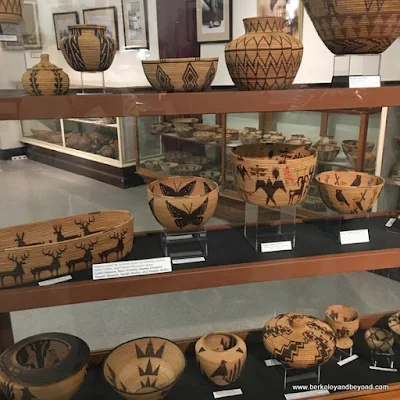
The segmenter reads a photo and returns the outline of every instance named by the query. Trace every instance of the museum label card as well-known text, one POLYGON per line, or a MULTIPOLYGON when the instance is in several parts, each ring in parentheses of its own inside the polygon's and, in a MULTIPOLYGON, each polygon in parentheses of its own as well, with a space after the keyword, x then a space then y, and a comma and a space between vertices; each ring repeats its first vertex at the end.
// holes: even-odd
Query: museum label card
POLYGON ((218 391, 213 393, 214 397, 214 399, 218 399, 222 398, 235 396, 242 395, 243 393, 241 389, 231 389, 233 390, 228 390, 218 391))
POLYGON ((5 34, 0 34, 0 42, 17 42, 18 40, 18 39, 17 35, 5 34))
POLYGON ((390 218, 386 224, 385 223, 385 227, 391 228, 394 224, 396 222, 396 218, 390 218))
POLYGON ((337 362, 338 365, 341 366, 345 365, 359 358, 359 356, 355 354, 351 356, 341 360, 342 361, 337 362))
POLYGON ((281 241, 283 242, 279 242, 263 243, 261 245, 261 250, 263 253, 270 252, 288 251, 292 250, 292 242, 290 241, 281 241))
POLYGON ((70 280, 72 280, 72 276, 71 275, 67 275, 65 276, 64 276, 56 278, 43 281, 39 282, 38 283, 39 286, 47 286, 63 282, 70 280))
POLYGON ((369 243, 370 239, 369 237, 369 233, 368 229, 363 229, 359 230, 353 230, 340 232, 340 240, 342 245, 353 244, 365 243, 369 243))
POLYGON ((373 75, 369 76, 350 76, 349 79, 349 88, 374 88, 381 87, 381 79, 379 75, 373 75))
POLYGON ((93 264, 93 280, 109 279, 145 275, 172 272, 171 257, 164 257, 162 258, 158 258, 141 260, 120 262, 97 264, 93 264))
POLYGON ((265 363, 267 367, 279 366, 283 364, 282 363, 275 359, 267 359, 269 360, 265 360, 265 363))
POLYGON ((314 390, 312 391, 308 391, 304 392, 296 393, 285 394, 285 396, 286 400, 308 399, 310 398, 328 395, 331 393, 327 390, 314 390))
POLYGON ((41 58, 42 52, 40 51, 31 51, 30 53, 30 57, 33 59, 39 59, 41 58))

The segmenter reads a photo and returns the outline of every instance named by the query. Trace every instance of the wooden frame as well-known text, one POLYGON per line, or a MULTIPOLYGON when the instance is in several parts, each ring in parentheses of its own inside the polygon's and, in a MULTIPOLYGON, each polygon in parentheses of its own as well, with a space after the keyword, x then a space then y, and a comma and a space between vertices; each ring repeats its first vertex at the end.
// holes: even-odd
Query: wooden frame
POLYGON ((148 4, 147 0, 121 0, 122 4, 122 12, 124 32, 125 48, 126 50, 133 49, 149 48, 149 40, 148 17, 148 4), (128 9, 129 6, 137 6, 140 12, 140 17, 133 16, 131 21, 128 9), (130 31, 141 31, 141 39, 130 39, 129 37, 130 31), (134 18, 139 18, 139 20, 134 20, 134 18))
POLYGON ((66 36, 68 35, 68 28, 70 25, 79 24, 79 15, 77 11, 70 11, 72 12, 57 13, 53 13, 53 19, 56 41, 57 49, 60 50, 59 44, 61 39, 66 36), (63 28, 61 33, 60 28, 57 23, 60 23, 63 22, 64 24, 63 28), (66 22, 67 24, 66 26, 65 24, 66 22))
POLYGON ((113 6, 111 7, 106 7, 87 9, 83 9, 83 18, 85 24, 104 25, 107 27, 106 35, 108 35, 114 39, 116 44, 116 49, 120 50, 119 37, 118 18, 117 7, 113 6))
POLYGON ((284 16, 287 22, 288 32, 301 41, 302 41, 303 37, 304 12, 304 8, 302 0, 257 0, 257 16, 284 16), (282 12, 282 7, 279 7, 280 5, 287 10, 282 12), (272 2, 275 6, 271 7, 272 2))
POLYGON ((232 0, 222 0, 220 1, 223 7, 222 10, 216 10, 213 15, 211 8, 215 0, 196 0, 196 11, 197 33, 197 41, 200 43, 205 43, 228 42, 232 40, 232 0), (209 14, 207 14, 207 10, 203 6, 209 6, 209 14), (203 19, 209 16, 205 22, 203 19))

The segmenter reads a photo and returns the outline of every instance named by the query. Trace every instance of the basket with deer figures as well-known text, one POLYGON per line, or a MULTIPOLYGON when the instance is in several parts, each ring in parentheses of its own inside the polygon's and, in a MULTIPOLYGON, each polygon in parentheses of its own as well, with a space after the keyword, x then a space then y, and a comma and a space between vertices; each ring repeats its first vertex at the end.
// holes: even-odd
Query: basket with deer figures
POLYGON ((169 232, 180 232, 200 230, 204 225, 213 215, 217 206, 219 193, 218 184, 209 179, 197 177, 180 176, 176 176, 162 180, 154 181, 148 185, 147 194, 147 198, 149 206, 156 220, 169 232))
POLYGON ((84 269, 91 268, 92 264, 111 262, 121 259, 131 252, 133 243, 133 215, 126 211, 104 211, 88 214, 57 219, 18 226, 0 229, 0 288, 9 287, 56 277, 84 269))
POLYGON ((62 333, 45 333, 29 337, 9 347, 0 357, 0 389, 4 394, 6 399, 20 400, 31 399, 47 399, 68 400, 74 397, 83 383, 85 378, 90 355, 90 350, 87 344, 81 339, 73 335, 62 333))
POLYGON ((103 364, 103 375, 107 383, 120 395, 125 399, 134 400, 161 400, 168 394, 180 378, 186 366, 186 361, 183 353, 177 345, 169 340, 157 337, 146 337, 127 342, 117 347, 108 355, 103 364))
POLYGON ((244 367, 247 356, 247 347, 244 341, 238 336, 230 333, 220 332, 215 332, 202 337, 197 342, 195 346, 196 359, 202 372, 214 383, 219 386, 226 386, 236 381, 239 377, 244 367))
POLYGON ((334 332, 328 324, 314 317, 302 314, 288 313, 290 314, 281 314, 272 318, 265 324, 263 332, 263 341, 266 348, 270 354, 282 363, 297 369, 304 369, 313 367, 324 364, 333 356, 336 348, 336 340, 334 332))
POLYGON ((385 183, 384 179, 380 177, 366 173, 351 171, 328 171, 320 174, 316 177, 321 197, 327 207, 341 214, 361 214, 369 211, 379 196, 385 183))
POLYGON ((231 157, 233 172, 237 189, 242 198, 247 202, 260 206, 270 206, 268 207, 295 205, 303 201, 312 182, 317 160, 317 153, 315 149, 291 145, 283 143, 275 143, 271 144, 255 144, 245 145, 232 149, 231 157))

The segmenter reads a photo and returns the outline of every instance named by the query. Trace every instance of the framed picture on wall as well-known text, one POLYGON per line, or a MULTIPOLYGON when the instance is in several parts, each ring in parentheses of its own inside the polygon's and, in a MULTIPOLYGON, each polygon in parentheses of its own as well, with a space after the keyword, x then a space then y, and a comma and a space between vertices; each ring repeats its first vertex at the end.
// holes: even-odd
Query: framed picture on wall
POLYGON ((114 39, 116 44, 116 49, 119 50, 119 38, 117 9, 114 5, 114 7, 108 7, 88 9, 84 9, 83 12, 84 23, 94 25, 103 25, 107 27, 106 35, 114 39))
POLYGON ((301 0, 258 0, 258 16, 280 16, 286 19, 285 31, 290 34, 302 41, 303 31, 303 24, 304 8, 301 0))
POLYGON ((125 49, 132 49, 149 48, 148 16, 147 0, 121 0, 122 2, 123 21, 124 25, 125 49))
POLYGON ((78 12, 74 11, 76 12, 54 13, 53 16, 54 25, 57 47, 59 51, 60 49, 59 43, 61 39, 67 36, 69 32, 68 27, 72 25, 79 24, 79 17, 78 12))
POLYGON ((197 39, 198 43, 218 42, 227 42, 232 40, 232 0, 196 0, 197 39))

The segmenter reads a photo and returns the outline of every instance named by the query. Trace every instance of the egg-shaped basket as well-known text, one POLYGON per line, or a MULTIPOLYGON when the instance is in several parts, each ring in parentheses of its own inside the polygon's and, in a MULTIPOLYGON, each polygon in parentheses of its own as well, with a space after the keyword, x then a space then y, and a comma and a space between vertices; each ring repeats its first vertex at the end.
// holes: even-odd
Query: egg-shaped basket
POLYGON ((327 207, 341 214, 359 214, 369 211, 379 196, 385 183, 384 179, 380 177, 366 173, 351 171, 329 171, 319 174, 316 178, 320 192, 321 197, 327 207))
POLYGON ((283 206, 294 205, 302 202, 312 181, 316 166, 317 158, 317 153, 316 149, 289 145, 282 143, 274 143, 272 144, 255 144, 245 145, 232 149, 231 154, 232 167, 238 192, 245 201, 260 206, 283 206))
POLYGON ((147 198, 151 211, 158 222, 169 232, 179 232, 200 230, 214 214, 218 201, 219 191, 218 184, 208 179, 197 177, 183 176, 176 176, 161 180, 155 181, 149 184, 147 190, 147 198))

